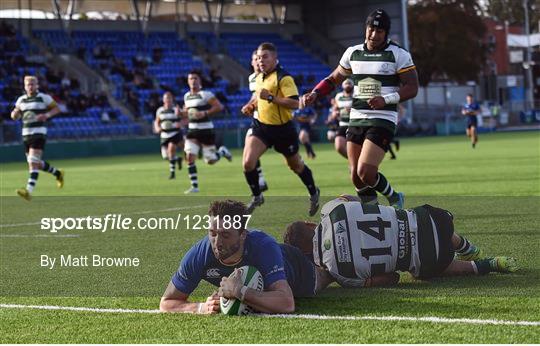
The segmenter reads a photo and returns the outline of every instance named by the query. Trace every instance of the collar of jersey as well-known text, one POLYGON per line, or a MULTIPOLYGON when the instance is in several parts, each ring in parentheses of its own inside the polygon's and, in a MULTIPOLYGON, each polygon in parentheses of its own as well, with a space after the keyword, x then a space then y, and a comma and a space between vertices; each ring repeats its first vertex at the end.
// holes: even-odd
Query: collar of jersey
POLYGON ((268 76, 272 74, 273 72, 277 72, 278 70, 282 69, 282 68, 278 62, 273 70, 268 73, 262 73, 263 76, 262 77, 263 80, 268 76))

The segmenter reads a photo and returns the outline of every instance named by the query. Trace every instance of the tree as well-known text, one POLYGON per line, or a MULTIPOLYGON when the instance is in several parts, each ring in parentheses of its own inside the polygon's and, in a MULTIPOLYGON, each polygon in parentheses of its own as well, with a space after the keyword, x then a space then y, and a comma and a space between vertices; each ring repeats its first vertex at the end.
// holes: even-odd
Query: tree
POLYGON ((476 79, 485 61, 486 51, 483 40, 486 29, 480 15, 481 11, 477 3, 472 0, 421 0, 408 8, 410 49, 419 74, 419 81, 421 86, 426 86, 435 78, 446 78, 459 82, 476 79))
MULTIPOLYGON (((487 5, 486 8, 487 15, 503 23, 506 21, 510 24, 524 26, 524 15, 523 0, 490 0, 487 5)), ((537 30, 540 19, 540 0, 528 0, 529 16, 529 24, 532 32, 537 30)))

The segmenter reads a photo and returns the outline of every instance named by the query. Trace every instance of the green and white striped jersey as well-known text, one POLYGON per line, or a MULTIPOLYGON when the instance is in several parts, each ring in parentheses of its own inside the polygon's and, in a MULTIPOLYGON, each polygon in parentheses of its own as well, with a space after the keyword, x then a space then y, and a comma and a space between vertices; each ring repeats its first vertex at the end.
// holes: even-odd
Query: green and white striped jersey
POLYGON ((335 98, 336 105, 339 111, 339 126, 349 126, 349 120, 350 112, 352 108, 353 99, 352 95, 347 96, 342 91, 336 94, 335 98))
POLYGON ((346 287, 360 287, 364 286, 366 279, 379 274, 400 271, 408 271, 416 277, 420 272, 420 259, 418 245, 418 231, 416 214, 409 210, 401 210, 386 206, 365 204, 359 202, 345 201, 339 198, 326 203, 321 210, 321 223, 317 226, 313 240, 313 252, 315 264, 326 268, 339 284, 346 287))
POLYGON ((37 121, 37 115, 45 113, 56 106, 56 103, 51 96, 40 92, 32 96, 26 94, 19 97, 16 102, 16 107, 21 110, 23 123, 22 132, 22 136, 39 135, 47 136, 47 127, 45 122, 37 121))
POLYGON ((211 91, 201 90, 193 95, 189 90, 184 96, 184 102, 186 109, 187 107, 189 122, 188 129, 213 129, 214 125, 208 116, 198 119, 192 118, 191 114, 197 111, 203 111, 208 110, 212 107, 208 101, 216 97, 214 95, 211 91))
MULTIPOLYGON (((256 92, 256 78, 258 74, 257 72, 253 72, 248 78, 249 85, 249 89, 254 95, 256 92)), ((258 113, 256 109, 255 110, 253 114, 253 116, 256 120, 258 117, 258 113)))
POLYGON ((353 103, 350 115, 350 126, 381 126, 380 120, 388 121, 389 126, 395 128, 398 117, 397 104, 390 104, 379 110, 374 110, 368 105, 367 101, 374 96, 384 95, 399 91, 400 84, 399 74, 409 71, 415 68, 411 55, 407 51, 391 41, 390 40, 383 49, 378 51, 368 51, 365 45, 365 43, 347 48, 340 61, 340 65, 345 69, 352 72, 350 78, 354 81, 353 103))
POLYGON ((181 118, 176 115, 174 108, 168 108, 168 109, 162 106, 157 109, 156 113, 156 117, 160 119, 160 127, 162 131, 160 133, 160 137, 166 139, 172 137, 178 133, 179 133, 180 129, 181 128, 177 127, 179 122, 180 122, 181 118))

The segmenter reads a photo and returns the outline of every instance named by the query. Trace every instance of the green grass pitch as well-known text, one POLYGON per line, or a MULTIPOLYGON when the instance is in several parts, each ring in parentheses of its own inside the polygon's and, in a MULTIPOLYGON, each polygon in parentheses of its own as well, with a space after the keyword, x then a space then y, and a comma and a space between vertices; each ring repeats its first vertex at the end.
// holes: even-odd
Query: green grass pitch
MULTIPOLYGON (((27 178, 25 161, 1 165, 0 180, 0 304, 47 305, 99 308, 156 309, 161 295, 184 252, 206 232, 188 228, 184 218, 178 230, 130 230, 99 233, 91 230, 60 230, 55 234, 39 229, 41 217, 64 217, 101 216, 111 213, 137 218, 189 216, 193 227, 194 215, 204 215, 210 200, 226 197, 249 201, 249 192, 241 168, 241 152, 236 149, 232 164, 225 161, 211 167, 198 160, 200 196, 183 196, 189 185, 186 169, 178 172, 176 180, 168 180, 168 163, 161 160, 157 147, 155 155, 92 158, 75 160, 50 160, 53 165, 66 170, 66 187, 58 191, 52 177, 45 173, 40 174, 33 202, 27 203, 14 194, 15 189, 24 186, 27 178), (44 268, 39 265, 42 253, 57 257, 61 254, 139 257, 142 265, 132 268, 44 268)), ((396 189, 406 193, 406 208, 428 203, 451 210, 455 214, 456 229, 490 254, 516 256, 522 269, 516 274, 445 278, 428 281, 417 281, 402 273, 400 285, 392 288, 344 289, 334 285, 316 298, 296 300, 297 314, 340 316, 364 316, 429 317, 540 322, 540 137, 538 132, 481 134, 477 148, 473 150, 465 136, 403 139, 397 160, 384 159, 381 169, 396 189)), ((527 326, 380 320, 329 320, 126 313, 63 311, 0 308, 0 342, 5 343, 540 343, 540 326, 527 326)), ((261 160, 270 189, 264 205, 254 213, 249 227, 265 230, 281 242, 283 229, 291 221, 307 218, 308 196, 298 177, 290 172, 279 155, 270 150, 261 160)), ((330 144, 315 145, 317 159, 307 161, 326 201, 341 193, 354 193, 349 181, 346 161, 335 152, 330 144)), ((192 296, 192 300, 202 301, 214 288, 203 282, 192 296)))

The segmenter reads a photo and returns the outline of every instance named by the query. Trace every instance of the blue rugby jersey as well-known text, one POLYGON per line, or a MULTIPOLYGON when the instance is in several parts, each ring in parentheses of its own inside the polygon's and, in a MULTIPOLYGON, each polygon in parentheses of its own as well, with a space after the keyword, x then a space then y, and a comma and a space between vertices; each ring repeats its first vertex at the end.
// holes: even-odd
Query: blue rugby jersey
POLYGON ((248 231, 244 245, 244 253, 241 261, 233 266, 224 265, 214 256, 208 236, 202 239, 191 248, 183 258, 178 269, 172 277, 172 282, 176 289, 186 294, 192 293, 201 281, 204 280, 215 286, 219 286, 222 278, 228 276, 237 268, 247 265, 255 266, 263 276, 265 290, 278 280, 287 280, 295 296, 313 296, 315 287, 315 272, 314 265, 297 249, 284 244, 278 244, 274 238, 260 231, 248 231))

